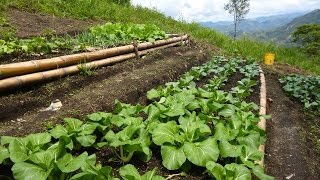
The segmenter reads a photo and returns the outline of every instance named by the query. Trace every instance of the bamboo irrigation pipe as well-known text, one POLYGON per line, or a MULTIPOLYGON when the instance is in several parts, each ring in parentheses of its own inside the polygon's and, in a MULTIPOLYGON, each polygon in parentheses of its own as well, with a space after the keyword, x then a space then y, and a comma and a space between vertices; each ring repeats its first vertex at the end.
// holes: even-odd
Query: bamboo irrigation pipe
POLYGON ((147 42, 135 45, 129 45, 118 47, 101 50, 94 52, 88 52, 70 55, 68 55, 46 59, 30 61, 8 64, 0 65, 0 79, 14 76, 21 75, 48 70, 69 66, 85 62, 89 62, 101 59, 129 53, 134 52, 136 49, 140 51, 147 49, 161 46, 185 40, 189 37, 186 35, 183 36, 170 38, 166 40, 162 40, 156 41, 152 43, 151 42, 147 42))
MULTIPOLYGON (((27 85, 54 79, 59 78, 77 73, 80 71, 79 66, 79 65, 73 65, 67 67, 51 70, 24 75, 12 77, 1 80, 0 81, 0 92, 2 92, 13 89, 21 87, 27 85)), ((131 59, 136 57, 136 53, 128 53, 130 54, 121 55, 113 57, 103 59, 95 61, 82 64, 80 65, 86 68, 95 68, 112 64, 126 60, 131 59)), ((162 46, 155 47, 153 48, 137 52, 139 56, 144 55, 150 52, 178 45, 182 42, 175 42, 173 43, 162 46)))

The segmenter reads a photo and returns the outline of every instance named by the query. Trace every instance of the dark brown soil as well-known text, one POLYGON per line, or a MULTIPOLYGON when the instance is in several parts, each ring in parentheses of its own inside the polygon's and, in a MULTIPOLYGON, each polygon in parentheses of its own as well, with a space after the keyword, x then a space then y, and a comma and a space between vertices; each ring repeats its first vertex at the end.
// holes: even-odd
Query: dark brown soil
MULTIPOLYGON (((273 100, 272 104, 270 104, 268 110, 273 119, 267 120, 267 134, 266 153, 265 160, 267 173, 277 178, 275 179, 284 179, 288 178, 297 179, 318 179, 320 176, 320 161, 319 154, 315 153, 314 143, 305 140, 308 139, 310 128, 305 122, 307 117, 303 110, 301 103, 289 98, 283 91, 281 85, 278 80, 280 76, 279 74, 269 67, 265 69, 266 71, 267 96, 273 100)), ((280 72, 293 73, 298 73, 292 67, 283 65, 282 64, 280 72)))
POLYGON ((103 68, 96 71, 96 75, 90 76, 73 76, 49 83, 26 88, 7 94, 3 94, 0 98, 0 135, 23 135, 43 130, 43 124, 54 123, 61 121, 61 118, 70 116, 75 117, 81 117, 89 113, 99 111, 112 111, 114 107, 114 101, 117 99, 126 103, 139 103, 146 104, 146 99, 145 94, 150 89, 166 82, 175 80, 183 73, 188 70, 193 66, 201 64, 210 59, 208 56, 201 48, 195 46, 193 47, 178 47, 167 49, 157 53, 138 60, 132 60, 103 68), (40 110, 49 106, 51 102, 56 99, 60 99, 63 105, 61 110, 57 112, 43 112, 40 110), (204 53, 199 53, 201 49, 204 53))
POLYGON ((95 24, 102 23, 97 21, 83 21, 71 19, 55 17, 54 15, 44 15, 32 13, 16 9, 11 9, 8 14, 9 20, 10 25, 13 26, 16 31, 16 36, 20 38, 24 38, 33 36, 37 36, 44 35, 47 33, 52 32, 59 35, 67 33, 70 34, 75 34, 81 31, 85 30, 89 27, 95 24))

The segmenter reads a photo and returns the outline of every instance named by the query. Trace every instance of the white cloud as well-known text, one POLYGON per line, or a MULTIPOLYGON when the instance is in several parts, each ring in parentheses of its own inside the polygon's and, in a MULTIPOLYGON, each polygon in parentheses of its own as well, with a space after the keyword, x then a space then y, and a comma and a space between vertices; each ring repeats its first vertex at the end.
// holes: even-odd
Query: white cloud
MULTIPOLYGON (((229 0, 132 0, 132 4, 138 4, 146 7, 155 8, 169 16, 170 16, 176 19, 182 19, 188 21, 215 21, 232 20, 232 16, 225 11, 224 6, 229 0)), ((264 0, 266 1, 258 0, 250 0, 250 11, 246 18, 251 18, 255 17, 272 15, 293 12, 310 11, 317 8, 320 8, 320 0, 264 0)))

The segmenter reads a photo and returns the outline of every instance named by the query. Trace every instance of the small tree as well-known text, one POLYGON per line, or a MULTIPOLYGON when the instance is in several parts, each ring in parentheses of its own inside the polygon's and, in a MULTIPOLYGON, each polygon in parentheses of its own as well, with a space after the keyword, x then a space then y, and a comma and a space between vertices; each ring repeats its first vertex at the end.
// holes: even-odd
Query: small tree
POLYGON ((301 48, 302 50, 310 55, 314 55, 315 56, 320 54, 320 24, 307 24, 299 27, 293 32, 292 36, 293 42, 297 43, 301 48))
POLYGON ((250 10, 249 6, 250 6, 249 0, 229 0, 229 3, 225 4, 224 9, 229 12, 229 14, 233 15, 234 19, 234 39, 236 38, 237 34, 237 27, 241 20, 243 20, 245 16, 249 11, 250 10))

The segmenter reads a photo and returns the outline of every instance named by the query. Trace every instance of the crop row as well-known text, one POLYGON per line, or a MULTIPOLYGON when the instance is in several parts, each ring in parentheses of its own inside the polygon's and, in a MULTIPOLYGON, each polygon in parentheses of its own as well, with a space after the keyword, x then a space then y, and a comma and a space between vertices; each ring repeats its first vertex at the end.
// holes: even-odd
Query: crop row
POLYGON ((103 47, 121 44, 129 43, 135 40, 142 42, 146 41, 153 42, 153 41, 167 38, 166 33, 156 26, 151 24, 114 24, 108 23, 104 25, 100 25, 92 27, 89 31, 79 34, 74 37, 67 36, 63 37, 56 37, 52 35, 44 37, 37 37, 29 39, 18 39, 11 36, 7 36, 0 40, 0 56, 2 55, 28 53, 52 53, 53 51, 64 50, 68 50, 77 51, 89 49, 91 47, 97 48, 98 47, 103 47))
POLYGON ((295 75, 288 75, 278 80, 283 84, 283 88, 285 92, 301 101, 304 105, 305 108, 310 109, 320 109, 320 77, 309 76, 295 75))
MULTIPOLYGON (((116 108, 113 113, 98 112, 88 115, 84 121, 72 118, 64 118, 65 125, 57 125, 46 133, 32 134, 22 138, 2 136, 0 148, 0 163, 7 164, 13 164, 12 168, 14 179, 52 179, 56 177, 63 179, 113 179, 111 172, 111 167, 106 166, 102 167, 96 160, 95 154, 89 155, 85 150, 92 148, 100 149, 106 147, 112 147, 114 154, 124 163, 131 163, 133 156, 145 162, 149 161, 152 156, 151 146, 159 147, 161 154, 163 166, 169 170, 189 171, 192 166, 206 167, 206 172, 216 179, 251 179, 253 174, 260 179, 273 179, 263 173, 263 168, 256 163, 264 157, 257 147, 265 142, 265 132, 258 127, 259 117, 252 111, 258 109, 257 104, 244 102, 245 98, 250 95, 251 88, 257 83, 252 79, 259 74, 258 65, 254 63, 243 66, 244 61, 237 59, 228 60, 223 57, 216 57, 211 61, 203 66, 194 68, 182 76, 179 81, 168 83, 163 87, 148 91, 147 96, 151 103, 146 106, 125 104, 117 101, 116 108), (231 75, 237 71, 243 73, 245 77, 229 93, 219 90, 231 75), (196 82, 205 77, 210 77, 208 83, 202 87, 197 87, 196 82)), ((123 179, 165 179, 155 174, 155 170, 148 172, 141 177, 137 170, 130 164, 121 168, 119 172, 123 179)))

